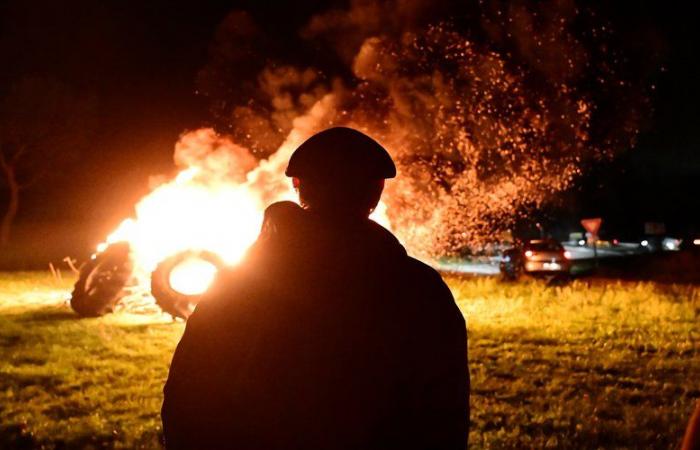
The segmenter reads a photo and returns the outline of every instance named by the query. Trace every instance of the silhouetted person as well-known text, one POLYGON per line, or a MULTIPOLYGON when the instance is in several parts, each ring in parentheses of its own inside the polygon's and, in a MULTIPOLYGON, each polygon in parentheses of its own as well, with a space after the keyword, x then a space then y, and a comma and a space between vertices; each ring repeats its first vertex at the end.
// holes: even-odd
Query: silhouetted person
POLYGON ((165 389, 162 415, 166 445, 170 449, 187 448, 291 449, 465 449, 469 428, 467 349, 465 322, 439 273, 409 256, 392 234, 367 217, 380 200, 385 178, 395 177, 395 166, 386 151, 368 136, 347 128, 331 128, 308 139, 291 157, 286 174, 294 179, 303 207, 287 201, 268 207, 261 235, 242 265, 219 276, 207 297, 196 308, 174 355, 165 389))

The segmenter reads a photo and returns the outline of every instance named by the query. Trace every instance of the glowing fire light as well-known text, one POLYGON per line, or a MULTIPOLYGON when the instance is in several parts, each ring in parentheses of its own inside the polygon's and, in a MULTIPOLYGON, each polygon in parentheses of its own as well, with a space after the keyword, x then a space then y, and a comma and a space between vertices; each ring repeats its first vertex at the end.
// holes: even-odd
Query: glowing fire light
MULTIPOLYGON (((625 132, 605 138, 605 145, 592 138, 594 103, 585 86, 576 85, 586 61, 561 60, 557 70, 537 71, 535 79, 548 72, 556 73, 545 90, 532 85, 530 71, 511 63, 510 56, 479 45, 448 24, 436 23, 416 32, 402 34, 400 39, 382 36, 364 38, 350 69, 356 83, 314 81, 318 72, 313 68, 300 72, 292 67, 267 66, 259 77, 261 97, 270 98, 270 118, 258 113, 260 108, 232 103, 230 127, 239 144, 206 128, 184 134, 176 145, 174 159, 181 172, 171 181, 159 185, 136 206, 136 216, 123 222, 97 250, 117 241, 130 242, 137 274, 142 284, 160 261, 185 250, 212 251, 230 265, 240 262, 259 232, 265 206, 280 200, 294 200, 296 196, 284 172, 291 153, 302 141, 321 129, 340 124, 357 128, 378 139, 394 157, 400 177, 388 184, 385 196, 394 231, 413 255, 425 259, 460 253, 466 248, 488 240, 498 231, 508 229, 531 208, 542 206, 556 193, 568 189, 581 174, 585 163, 613 155, 618 148, 628 148, 637 133, 636 122, 624 127, 625 132), (261 161, 257 155, 271 155, 261 161)), ((561 21, 558 30, 551 29, 551 42, 576 43, 567 21, 561 21)), ((373 218, 387 227, 387 208, 381 203, 373 218)))
POLYGON ((238 263, 260 230, 264 205, 254 194, 243 186, 225 184, 212 186, 199 183, 194 178, 196 171, 190 169, 180 173, 172 182, 159 187, 141 201, 136 207, 137 219, 127 219, 108 237, 107 244, 127 240, 131 245, 133 256, 139 266, 146 271, 151 272, 160 261, 179 252, 193 249, 210 251, 219 255, 228 264, 238 263))
MULTIPOLYGON (((251 182, 256 163, 249 153, 208 128, 189 133, 182 137, 176 148, 176 162, 186 166, 174 179, 158 186, 135 206, 135 217, 124 220, 97 249, 99 253, 110 244, 121 241, 129 242, 139 285, 147 285, 150 274, 161 261, 180 252, 191 250, 209 251, 217 255, 228 265, 238 264, 258 235, 267 203, 293 197, 293 190, 276 166, 272 165, 273 178, 263 188, 251 182)), ((205 291, 216 271, 215 267, 206 261, 196 260, 191 262, 186 261, 174 268, 170 281, 172 288, 184 294, 193 295, 205 291)))
POLYGON ((216 276, 217 268, 213 263, 197 258, 189 258, 174 267, 170 273, 169 280, 170 287, 174 290, 185 295, 200 295, 206 291, 216 276))
MULTIPOLYGON (((265 206, 275 201, 295 199, 294 191, 283 173, 292 151, 305 139, 321 129, 337 125, 352 126, 370 134, 387 147, 397 164, 399 178, 388 184, 385 196, 394 231, 412 255, 427 259, 459 253, 509 228, 531 208, 542 206, 556 193, 569 189, 588 162, 615 155, 616 150, 629 147, 637 133, 635 120, 601 142, 592 135, 594 105, 580 74, 591 62, 579 48, 572 19, 567 13, 552 27, 528 37, 532 48, 546 40, 552 45, 545 66, 526 69, 507 52, 502 53, 472 40, 448 23, 436 23, 392 37, 392 33, 364 36, 348 69, 355 80, 347 84, 313 66, 302 70, 276 62, 265 67, 257 78, 260 103, 226 101, 229 126, 236 143, 206 128, 183 134, 175 149, 175 162, 182 171, 171 181, 160 185, 137 205, 135 218, 124 221, 97 250, 117 241, 130 242, 138 274, 148 274, 162 260, 184 250, 206 250, 220 255, 227 265, 239 262, 259 232, 265 206), (271 155, 261 161, 258 155, 271 155)), ((591 69, 600 80, 617 81, 605 60, 591 69)), ((387 208, 382 203, 372 218, 387 227, 387 208)), ((220 84, 217 75, 231 72, 215 65, 211 66, 211 81, 220 84)), ((226 33, 228 26, 222 28, 223 48, 229 48, 226 33)), ((224 57, 221 64, 239 64, 224 57)))
MULTIPOLYGON (((232 266, 240 262, 260 232, 265 208, 272 202, 283 200, 296 200, 296 195, 289 180, 283 173, 290 154, 306 136, 293 134, 277 152, 268 159, 257 163, 247 151, 209 129, 200 129, 183 136, 176 147, 175 160, 186 167, 173 180, 159 185, 135 206, 135 217, 124 220, 97 248, 98 253, 104 251, 108 245, 125 240, 130 244, 137 282, 143 286, 148 286, 150 274, 161 261, 178 253, 191 250, 212 252, 220 257, 226 265, 232 266)), ((175 267, 170 275, 170 285, 174 290, 187 295, 202 294, 212 281, 217 269, 209 262, 199 259, 185 261, 175 267)), ((371 218, 388 226, 385 205, 380 203, 371 218)))

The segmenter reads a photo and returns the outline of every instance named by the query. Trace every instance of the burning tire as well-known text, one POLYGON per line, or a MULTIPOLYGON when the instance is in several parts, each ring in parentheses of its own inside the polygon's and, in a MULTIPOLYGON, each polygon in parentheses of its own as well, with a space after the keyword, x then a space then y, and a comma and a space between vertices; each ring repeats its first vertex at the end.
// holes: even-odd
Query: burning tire
POLYGON ((130 248, 128 243, 120 242, 109 246, 105 251, 99 254, 82 266, 78 280, 75 284, 70 303, 73 310, 81 316, 86 317, 98 317, 113 311, 115 306, 125 294, 124 289, 132 276, 133 266, 130 256, 130 248))
POLYGON ((151 274, 151 293, 162 310, 176 317, 187 319, 217 273, 224 264, 220 257, 209 251, 184 251, 168 258, 161 262, 151 274))

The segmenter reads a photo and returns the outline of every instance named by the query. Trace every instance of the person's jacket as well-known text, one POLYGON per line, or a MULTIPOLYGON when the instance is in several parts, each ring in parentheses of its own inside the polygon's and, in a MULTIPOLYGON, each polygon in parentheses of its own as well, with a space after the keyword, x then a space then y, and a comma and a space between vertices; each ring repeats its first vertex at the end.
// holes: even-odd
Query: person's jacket
POLYGON ((174 355, 164 393, 162 412, 165 442, 168 449, 234 448, 243 450, 264 449, 466 449, 469 424, 469 384, 465 322, 447 286, 436 271, 409 256, 391 233, 368 219, 344 224, 315 214, 290 203, 279 203, 268 208, 262 234, 240 266, 221 275, 192 315, 174 355))

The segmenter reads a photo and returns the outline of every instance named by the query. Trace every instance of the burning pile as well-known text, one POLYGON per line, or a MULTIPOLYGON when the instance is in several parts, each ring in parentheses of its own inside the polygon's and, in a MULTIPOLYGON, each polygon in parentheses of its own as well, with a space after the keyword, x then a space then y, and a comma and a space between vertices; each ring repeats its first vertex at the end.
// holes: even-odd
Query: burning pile
MULTIPOLYGON (((319 69, 272 63, 230 97, 216 103, 228 131, 226 137, 207 127, 184 134, 176 145, 174 159, 180 171, 172 180, 160 183, 136 207, 135 218, 125 220, 98 248, 99 252, 120 241, 129 243, 136 284, 144 286, 162 262, 176 257, 178 264, 169 268, 167 284, 190 298, 203 291, 215 274, 217 264, 232 265, 240 261, 260 230, 264 208, 272 202, 296 198, 290 184, 283 174, 291 152, 307 137, 328 126, 345 125, 362 130, 386 146, 397 164, 398 178, 389 182, 375 220, 392 229, 413 254, 426 259, 457 252, 486 240, 572 185, 588 164, 611 156, 618 148, 629 146, 637 132, 635 115, 631 114, 614 134, 594 133, 596 103, 586 83, 597 76, 603 88, 615 80, 611 72, 593 71, 588 53, 572 32, 578 11, 566 6, 549 13, 552 25, 538 28, 531 10, 511 8, 499 23, 489 23, 487 13, 484 26, 495 42, 514 32, 522 61, 515 61, 511 53, 477 42, 443 21, 424 25, 414 21, 382 31, 371 17, 391 11, 372 1, 356 1, 349 10, 314 17, 304 31, 305 37, 333 42, 341 58, 348 61, 352 77, 330 77, 319 69), (334 24, 353 27, 352 39, 336 39, 334 24)), ((200 73, 200 89, 205 95, 218 96, 213 86, 240 85, 220 77, 249 54, 230 50, 260 41, 260 31, 250 16, 238 11, 227 17, 217 35, 211 64, 200 73)), ((428 3, 416 1, 413 10, 417 18, 428 3)))
MULTIPOLYGON (((73 294, 72 306, 80 313, 89 316, 101 315, 113 308, 127 293, 123 288, 148 286, 159 305, 174 316, 186 318, 201 294, 206 290, 220 268, 237 264, 255 240, 260 230, 265 207, 276 201, 297 199, 289 179, 284 174, 287 162, 294 149, 318 129, 317 122, 323 115, 318 113, 332 106, 333 97, 329 95, 320 101, 304 116, 297 119, 297 126, 277 152, 268 159, 258 162, 249 151, 209 128, 201 129, 184 134, 175 146, 175 163, 182 169, 173 179, 162 183, 135 206, 135 217, 124 220, 104 242, 98 245, 93 264, 86 266, 73 294), (106 280, 114 285, 114 289, 101 289, 106 280)), ((381 204, 371 218, 387 226, 388 222, 384 214, 385 206, 381 204)))
POLYGON ((212 47, 210 63, 199 74, 198 91, 212 100, 212 109, 224 130, 259 158, 274 154, 287 134, 296 130, 294 119, 329 97, 333 101, 317 110, 316 126, 347 125, 366 132, 387 147, 397 163, 398 179, 388 184, 384 200, 392 229, 415 255, 425 259, 462 252, 487 242, 533 210, 549 202, 556 194, 572 187, 576 179, 590 166, 632 146, 646 101, 643 80, 624 78, 623 60, 606 41, 610 36, 610 25, 596 20, 595 13, 577 7, 573 1, 533 2, 522 0, 517 2, 483 1, 472 7, 439 0, 354 0, 348 10, 333 10, 314 16, 299 33, 315 49, 325 49, 345 65, 344 70, 326 67, 320 57, 295 65, 266 39, 265 27, 257 24, 251 14, 235 11, 221 24, 212 47))

